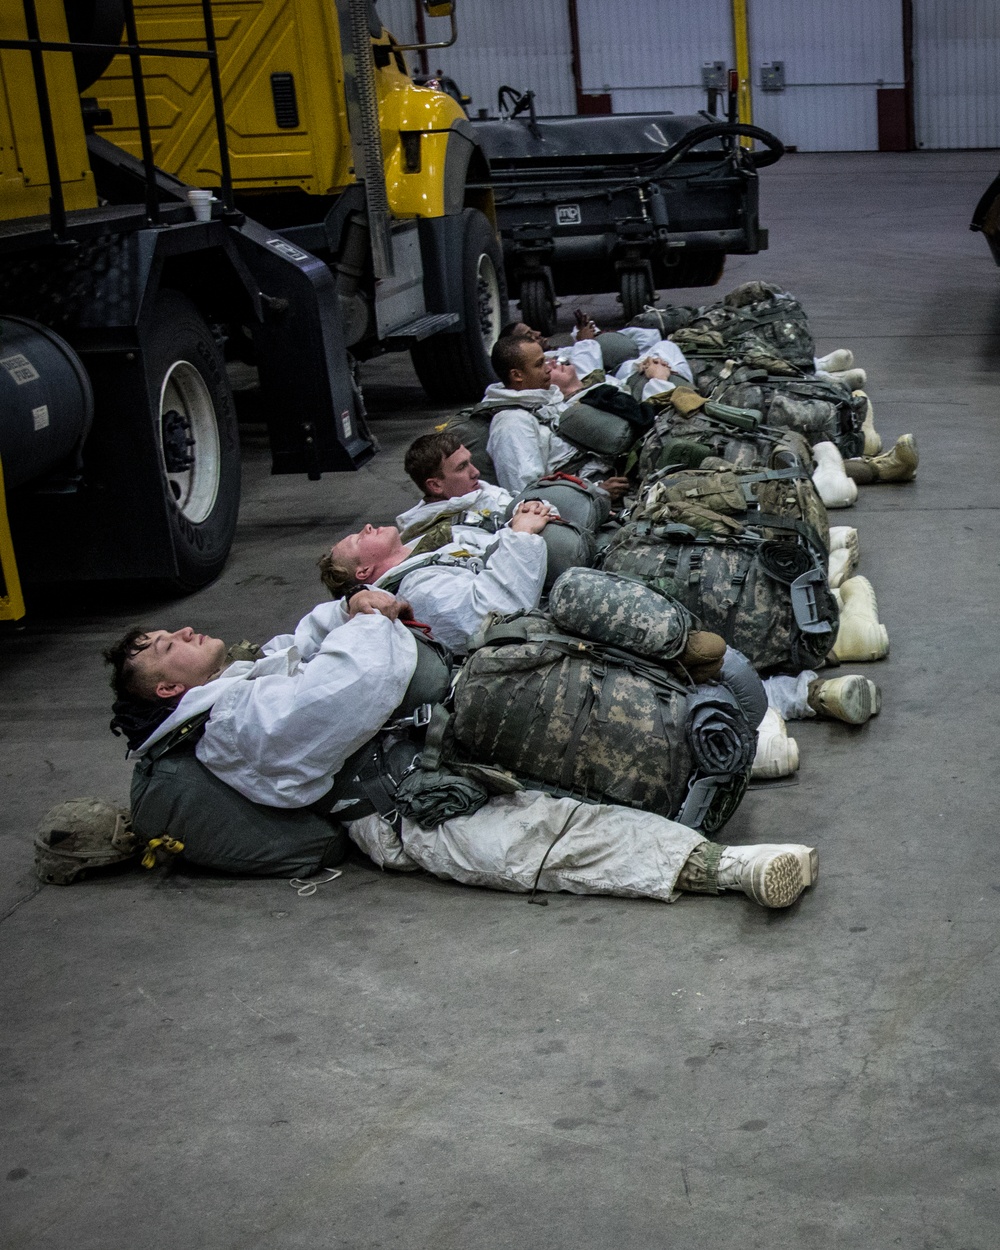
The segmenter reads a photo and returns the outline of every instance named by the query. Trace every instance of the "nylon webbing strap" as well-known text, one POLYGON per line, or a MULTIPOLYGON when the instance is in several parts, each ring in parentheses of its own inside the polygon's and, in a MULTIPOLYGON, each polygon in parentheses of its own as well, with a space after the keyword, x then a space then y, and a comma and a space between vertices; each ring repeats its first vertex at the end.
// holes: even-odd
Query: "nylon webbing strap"
POLYGON ((146 753, 146 758, 153 762, 158 760, 170 752, 182 747, 193 746, 203 734, 205 725, 211 716, 211 708, 177 727, 153 746, 146 753))

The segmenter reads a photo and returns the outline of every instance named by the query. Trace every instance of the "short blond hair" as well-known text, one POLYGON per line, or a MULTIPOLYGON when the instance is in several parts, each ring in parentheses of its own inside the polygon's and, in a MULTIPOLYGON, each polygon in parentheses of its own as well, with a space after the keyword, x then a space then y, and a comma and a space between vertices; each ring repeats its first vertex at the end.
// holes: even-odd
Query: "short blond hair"
POLYGON ((335 554, 336 546, 322 555, 318 562, 321 580, 334 599, 344 598, 349 592, 361 588, 356 576, 357 564, 351 564, 343 555, 335 554))

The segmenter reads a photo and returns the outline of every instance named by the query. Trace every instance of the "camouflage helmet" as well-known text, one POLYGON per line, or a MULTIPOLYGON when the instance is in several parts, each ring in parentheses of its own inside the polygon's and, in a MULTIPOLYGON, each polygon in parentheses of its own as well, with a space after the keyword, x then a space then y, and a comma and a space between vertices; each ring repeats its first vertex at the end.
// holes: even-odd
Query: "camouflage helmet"
POLYGON ((61 803, 51 809, 39 824, 35 840, 35 866, 37 875, 43 883, 67 885, 87 869, 114 864, 132 858, 136 849, 135 837, 131 829, 129 811, 96 798, 80 798, 61 803))

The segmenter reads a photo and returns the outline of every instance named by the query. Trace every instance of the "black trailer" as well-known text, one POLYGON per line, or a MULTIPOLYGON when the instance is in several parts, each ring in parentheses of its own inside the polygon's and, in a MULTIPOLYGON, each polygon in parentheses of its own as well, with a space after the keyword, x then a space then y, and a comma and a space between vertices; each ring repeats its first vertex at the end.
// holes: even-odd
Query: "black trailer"
POLYGON ((477 139, 489 160, 509 291, 518 291, 524 319, 547 334, 555 328, 556 296, 619 290, 626 318, 654 301, 657 288, 712 285, 720 279, 727 254, 752 254, 767 248, 767 231, 759 225, 757 170, 778 160, 785 149, 775 136, 756 127, 720 120, 707 113, 687 117, 669 113, 541 118, 534 116, 531 95, 501 89, 502 119, 473 122, 477 139), (741 136, 763 143, 763 150, 752 151, 738 143, 741 136))

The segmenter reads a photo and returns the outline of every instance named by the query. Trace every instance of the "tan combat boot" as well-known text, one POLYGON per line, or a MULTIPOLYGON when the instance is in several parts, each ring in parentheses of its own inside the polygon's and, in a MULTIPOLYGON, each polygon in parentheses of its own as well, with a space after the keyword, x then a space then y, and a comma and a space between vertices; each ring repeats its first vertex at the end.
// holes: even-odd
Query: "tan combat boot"
POLYGON ((717 885, 720 890, 739 889, 761 906, 772 908, 785 908, 795 902, 804 889, 815 884, 818 878, 818 855, 816 849, 796 844, 766 844, 723 847, 717 870, 717 885))
POLYGON ((821 717, 836 719, 852 725, 864 724, 881 710, 881 691, 873 681, 861 675, 846 675, 831 679, 817 679, 809 684, 807 699, 809 706, 821 717))
POLYGON ((839 587, 856 573, 858 565, 858 553, 857 548, 844 547, 831 550, 829 558, 828 583, 832 589, 839 587))
POLYGON ((847 549, 853 552, 855 556, 860 557, 860 543, 857 528, 849 526, 831 526, 829 530, 829 548, 830 552, 840 549, 847 549))
POLYGON ((919 455, 915 438, 911 433, 900 437, 891 451, 877 456, 867 456, 850 459, 844 462, 844 470, 851 479, 859 484, 907 482, 915 479, 919 462, 919 455))
POLYGON ((842 607, 837 638, 833 648, 834 655, 842 662, 856 662, 884 659, 890 649, 886 627, 879 622, 877 604, 873 587, 862 575, 846 580, 834 593, 842 607))
POLYGON ((752 900, 765 907, 784 908, 795 902, 804 889, 816 883, 818 876, 818 857, 816 849, 799 844, 770 844, 726 847, 709 841, 704 841, 695 846, 676 878, 676 888, 683 891, 715 894, 727 890, 741 890, 752 900))

